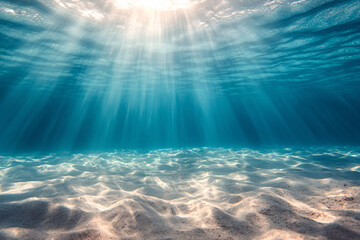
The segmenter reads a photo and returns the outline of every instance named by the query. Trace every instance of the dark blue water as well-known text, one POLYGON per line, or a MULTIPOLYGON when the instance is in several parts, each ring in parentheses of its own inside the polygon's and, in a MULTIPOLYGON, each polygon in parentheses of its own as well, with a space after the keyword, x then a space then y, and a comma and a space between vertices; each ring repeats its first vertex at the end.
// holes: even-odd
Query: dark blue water
POLYGON ((1 0, 0 5, 0 148, 1 152, 20 151, 61 151, 65 150, 98 151, 128 148, 168 148, 209 146, 220 147, 238 147, 340 145, 360 145, 360 2, 355 0, 283 1, 189 1, 190 7, 174 9, 143 9, 138 6, 119 7, 119 1, 27 0, 1 0))
POLYGON ((360 240, 360 1, 349 0, 0 0, 0 240, 72 240, 77 239, 190 240, 308 239, 331 240, 360 240))

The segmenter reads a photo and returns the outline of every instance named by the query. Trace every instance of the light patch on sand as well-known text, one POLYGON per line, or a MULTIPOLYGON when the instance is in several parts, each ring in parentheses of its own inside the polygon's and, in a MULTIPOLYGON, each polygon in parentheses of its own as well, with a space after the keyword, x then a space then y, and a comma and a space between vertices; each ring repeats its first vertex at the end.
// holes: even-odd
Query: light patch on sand
POLYGON ((115 239, 123 238, 134 239, 276 239, 326 239, 330 236, 334 239, 360 239, 360 223, 357 217, 360 209, 360 174, 357 167, 351 172, 347 166, 358 166, 360 160, 349 155, 347 151, 336 150, 336 154, 328 154, 332 149, 324 149, 296 151, 290 149, 265 153, 249 149, 205 149, 166 149, 140 153, 132 151, 86 155, 82 154, 36 158, 27 156, 16 158, 10 158, 0 163, 2 183, 0 197, 0 236, 6 239, 27 239, 29 235, 34 239, 115 239), (326 160, 326 156, 331 156, 331 161, 326 160), (346 161, 344 168, 338 167, 346 161), (336 155, 341 164, 336 163, 336 155), (51 160, 61 158, 55 163, 51 160))
POLYGON ((11 188, 7 189, 9 190, 3 190, 2 188, 1 194, 16 194, 25 193, 36 188, 44 185, 44 182, 40 181, 28 181, 26 182, 16 182, 12 184, 11 188))
MULTIPOLYGON (((272 230, 266 233, 258 238, 256 239, 267 240, 290 240, 288 239, 295 240, 303 240, 307 238, 303 235, 295 232, 279 230, 278 229, 276 230, 272 230)), ((310 239, 310 236, 308 236, 306 237, 310 239)))

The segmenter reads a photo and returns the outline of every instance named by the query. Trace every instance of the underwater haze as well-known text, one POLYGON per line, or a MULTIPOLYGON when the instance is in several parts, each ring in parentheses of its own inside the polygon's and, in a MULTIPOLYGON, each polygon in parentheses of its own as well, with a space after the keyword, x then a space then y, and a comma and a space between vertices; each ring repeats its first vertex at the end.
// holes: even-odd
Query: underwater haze
MULTIPOLYGON (((169 1, 169 6, 177 2, 190 4, 174 9, 157 9, 133 5, 126 1, 114 0, 103 1, 69 0, 44 1, 38 0, 2 0, 0 4, 0 147, 2 151, 112 150, 126 148, 153 148, 207 146, 320 145, 358 145, 360 141, 360 7, 359 1, 265 1, 169 1)), ((159 6, 167 1, 156 0, 159 6)))
POLYGON ((360 1, 356 0, 0 0, 0 240, 216 240, 286 240, 290 239, 315 240, 360 239, 360 1))

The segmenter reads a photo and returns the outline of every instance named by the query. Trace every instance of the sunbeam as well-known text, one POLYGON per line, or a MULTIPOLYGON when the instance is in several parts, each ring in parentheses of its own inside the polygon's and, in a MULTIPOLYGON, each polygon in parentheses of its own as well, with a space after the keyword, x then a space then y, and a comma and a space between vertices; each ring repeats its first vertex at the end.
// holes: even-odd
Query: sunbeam
POLYGON ((55 240, 92 239, 101 240, 132 239, 136 240, 151 239, 207 240, 218 239, 359 239, 360 133, 360 1, 342 0, 58 0, 1 0, 0 5, 0 239, 11 240, 43 239, 55 240))

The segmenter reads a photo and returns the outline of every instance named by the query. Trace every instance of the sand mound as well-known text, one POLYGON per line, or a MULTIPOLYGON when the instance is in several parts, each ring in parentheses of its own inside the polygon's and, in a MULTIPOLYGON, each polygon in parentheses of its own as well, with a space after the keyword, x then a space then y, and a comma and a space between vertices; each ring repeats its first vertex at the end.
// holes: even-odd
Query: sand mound
POLYGON ((125 152, 94 155, 41 156, 3 157, 4 161, 0 164, 1 187, 0 202, 0 239, 56 239, 68 240, 81 239, 262 239, 360 239, 360 154, 354 151, 314 149, 301 151, 285 150, 274 152, 260 152, 252 150, 214 149, 192 149, 190 150, 161 150, 140 154, 136 152, 125 152))

